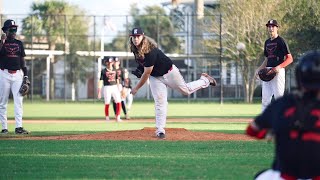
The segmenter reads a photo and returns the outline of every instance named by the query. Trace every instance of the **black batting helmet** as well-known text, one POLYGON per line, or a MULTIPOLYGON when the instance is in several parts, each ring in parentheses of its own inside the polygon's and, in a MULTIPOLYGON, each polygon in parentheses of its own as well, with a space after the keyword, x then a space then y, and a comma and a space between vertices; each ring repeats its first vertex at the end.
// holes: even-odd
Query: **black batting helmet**
POLYGON ((14 20, 9 19, 5 21, 3 25, 2 30, 5 31, 9 28, 12 27, 18 27, 15 22, 14 20))
POLYGON ((308 90, 319 90, 320 88, 320 51, 310 51, 305 54, 305 55, 301 57, 295 71, 297 83, 299 89, 303 87, 304 88, 308 90))

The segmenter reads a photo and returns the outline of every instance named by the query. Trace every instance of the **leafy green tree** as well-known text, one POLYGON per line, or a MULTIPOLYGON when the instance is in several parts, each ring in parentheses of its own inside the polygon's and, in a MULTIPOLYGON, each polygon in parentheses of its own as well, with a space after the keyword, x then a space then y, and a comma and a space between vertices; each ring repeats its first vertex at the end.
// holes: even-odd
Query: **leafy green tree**
POLYGON ((314 49, 320 49, 320 7, 319 0, 300 0, 298 1, 290 0, 286 3, 290 5, 290 7, 287 12, 283 18, 283 23, 286 30, 286 35, 291 38, 287 40, 290 42, 290 49, 296 57, 306 51, 314 49))
MULTIPOLYGON (((66 73, 67 80, 73 85, 79 82, 78 80, 84 82, 86 79, 86 67, 88 67, 90 62, 77 57, 76 51, 88 49, 88 43, 87 39, 89 19, 84 15, 84 11, 75 6, 63 1, 53 0, 52 1, 34 2, 31 7, 31 12, 23 21, 22 32, 26 37, 27 41, 31 42, 31 38, 36 39, 36 41, 43 43, 43 41, 49 45, 49 50, 63 50, 67 53, 66 66, 68 67, 66 73)), ((53 99, 54 97, 55 84, 54 77, 54 68, 53 64, 57 62, 54 57, 50 69, 50 98, 53 99)))
MULTIPOLYGON (((263 55, 263 49, 265 40, 269 37, 267 33, 265 24, 270 18, 281 19, 285 13, 281 9, 283 4, 281 1, 275 0, 270 0, 266 1, 262 0, 229 0, 227 1, 221 1, 222 31, 223 51, 224 63, 237 63, 242 77, 245 97, 245 102, 252 102, 254 91, 256 87, 256 82, 255 71, 264 58, 263 55), (243 43, 245 48, 237 50, 238 43, 243 43)), ((220 49, 218 41, 212 41, 211 43, 207 43, 207 46, 211 47, 217 51, 220 49)), ((215 21, 219 23, 213 23, 213 29, 214 27, 217 33, 220 25, 218 17, 215 21)))
MULTIPOLYGON (((142 27, 146 35, 154 39, 158 44, 163 51, 169 53, 177 52, 179 49, 179 39, 174 36, 174 27, 171 21, 169 16, 168 16, 163 8, 159 6, 148 6, 144 8, 144 13, 137 8, 136 4, 132 4, 129 14, 132 16, 132 23, 128 25, 128 29, 132 29, 134 27, 142 27)), ((124 35, 119 36, 115 38, 112 42, 106 46, 107 49, 116 50, 122 50, 127 49, 128 39, 128 33, 130 32, 125 32, 124 35)))

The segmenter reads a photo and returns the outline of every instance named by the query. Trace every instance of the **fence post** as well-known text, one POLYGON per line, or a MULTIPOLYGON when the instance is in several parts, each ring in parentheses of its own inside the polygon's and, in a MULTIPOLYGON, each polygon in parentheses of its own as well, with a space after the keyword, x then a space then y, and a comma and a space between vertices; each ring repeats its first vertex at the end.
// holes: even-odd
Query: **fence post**
POLYGON ((220 30, 219 35, 220 49, 219 53, 220 52, 219 58, 220 68, 220 104, 223 104, 223 85, 222 74, 223 76, 222 71, 222 15, 220 11, 220 30))

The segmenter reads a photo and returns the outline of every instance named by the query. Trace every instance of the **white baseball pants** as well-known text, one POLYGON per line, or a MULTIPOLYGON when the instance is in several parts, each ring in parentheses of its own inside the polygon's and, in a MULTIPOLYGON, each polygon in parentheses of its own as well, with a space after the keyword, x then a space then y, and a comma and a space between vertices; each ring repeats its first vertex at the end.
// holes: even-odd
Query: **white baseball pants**
POLYGON ((270 103, 273 95, 274 95, 275 100, 276 99, 283 96, 284 95, 285 87, 285 69, 283 68, 281 68, 279 72, 277 74, 272 80, 268 82, 262 81, 262 113, 270 103))
POLYGON ((150 86, 151 90, 155 103, 155 113, 156 129, 156 134, 163 133, 165 133, 165 129, 167 113, 168 104, 167 99, 167 86, 180 92, 184 95, 188 95, 200 89, 208 87, 210 83, 208 79, 206 77, 202 76, 197 80, 192 82, 186 83, 179 71, 179 69, 174 65, 173 65, 171 70, 166 74, 162 76, 158 77, 156 77, 150 76, 150 86))
POLYGON ((8 70, 4 69, 5 70, 0 70, 0 118, 2 126, 2 129, 8 129, 7 122, 7 107, 10 91, 11 90, 13 96, 14 102, 14 112, 15 116, 16 128, 21 127, 22 127, 23 106, 23 96, 20 95, 19 90, 21 86, 23 79, 23 73, 19 70, 14 73, 13 74, 8 72, 8 70))

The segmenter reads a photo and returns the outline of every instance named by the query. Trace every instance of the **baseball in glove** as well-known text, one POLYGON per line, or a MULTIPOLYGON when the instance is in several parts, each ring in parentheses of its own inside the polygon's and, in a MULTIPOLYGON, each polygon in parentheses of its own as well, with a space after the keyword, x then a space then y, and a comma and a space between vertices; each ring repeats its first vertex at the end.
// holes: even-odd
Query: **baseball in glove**
POLYGON ((266 81, 266 82, 270 81, 275 77, 277 73, 271 68, 272 69, 264 68, 262 69, 258 72, 259 77, 262 81, 266 81))
POLYGON ((19 94, 20 92, 21 96, 26 96, 24 95, 28 94, 30 86, 30 82, 27 76, 25 76, 21 85, 20 89, 19 90, 19 94))

